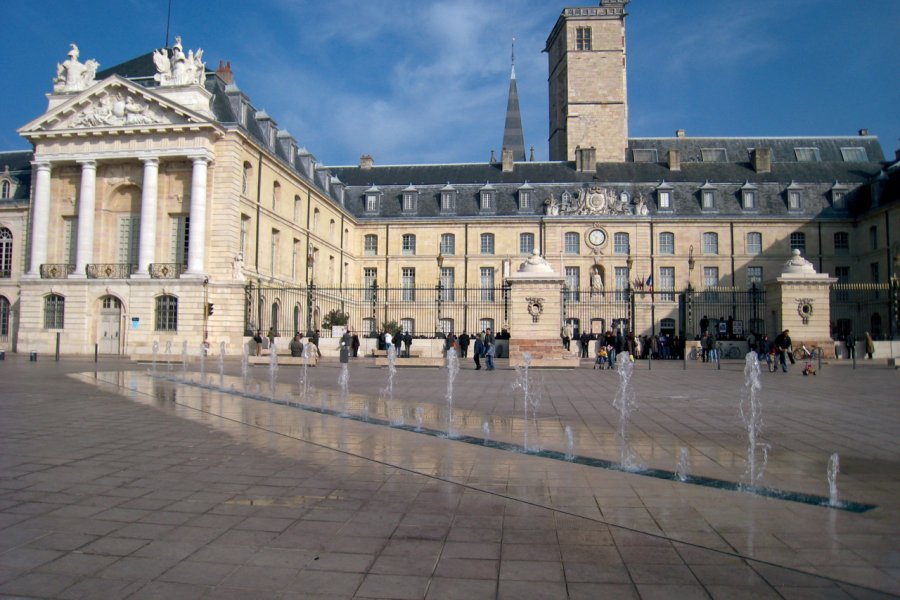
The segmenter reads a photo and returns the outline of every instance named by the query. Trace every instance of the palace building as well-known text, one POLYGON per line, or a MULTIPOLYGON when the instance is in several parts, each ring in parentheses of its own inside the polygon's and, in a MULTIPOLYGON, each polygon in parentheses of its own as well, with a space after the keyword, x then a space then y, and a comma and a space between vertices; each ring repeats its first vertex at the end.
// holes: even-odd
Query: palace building
POLYGON ((672 137, 630 138, 628 133, 625 26, 627 0, 604 0, 593 6, 563 9, 547 40, 550 110, 549 162, 527 159, 513 67, 502 152, 482 164, 380 165, 367 154, 354 166, 325 166, 240 90, 228 64, 207 70, 201 50, 186 49, 181 42, 101 71, 73 45, 58 69, 45 113, 18 129, 34 150, 0 153, 0 350, 76 353, 135 354, 225 342, 232 353, 257 329, 284 337, 342 322, 364 334, 392 325, 422 337, 505 328, 515 337, 505 279, 535 250, 565 279, 559 325, 596 332, 613 329, 696 336, 701 318, 729 323, 729 336, 778 332, 784 315, 766 299, 765 284, 780 274, 793 249, 837 281, 831 293, 831 336, 868 331, 881 340, 897 335, 897 276, 900 269, 900 161, 884 157, 878 139, 864 130, 853 136, 809 137, 696 138, 680 130, 672 137))

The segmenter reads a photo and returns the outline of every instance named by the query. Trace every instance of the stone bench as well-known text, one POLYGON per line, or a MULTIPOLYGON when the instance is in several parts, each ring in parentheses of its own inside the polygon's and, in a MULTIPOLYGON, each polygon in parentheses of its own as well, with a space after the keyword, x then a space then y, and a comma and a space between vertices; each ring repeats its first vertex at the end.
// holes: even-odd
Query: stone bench
MULTIPOLYGON (((387 357, 387 350, 377 350, 373 349, 371 352, 371 356, 380 357, 387 357)), ((414 350, 410 349, 410 356, 415 358, 424 356, 422 350, 414 350)), ((399 359, 401 353, 399 350, 396 354, 399 359)))
MULTIPOLYGON (((288 354, 283 356, 279 352, 277 361, 279 366, 286 365, 292 365, 303 366, 304 362, 304 357, 293 357, 288 354)), ((248 356, 248 363, 251 365, 270 365, 270 356, 248 356)), ((318 357, 314 354, 309 357, 308 362, 309 366, 316 366, 318 359, 318 357)))
MULTIPOLYGON (((399 356, 395 361, 395 367, 445 367, 445 359, 442 357, 420 357, 400 358, 399 356)), ((388 359, 384 356, 377 356, 375 366, 388 366, 388 359)))

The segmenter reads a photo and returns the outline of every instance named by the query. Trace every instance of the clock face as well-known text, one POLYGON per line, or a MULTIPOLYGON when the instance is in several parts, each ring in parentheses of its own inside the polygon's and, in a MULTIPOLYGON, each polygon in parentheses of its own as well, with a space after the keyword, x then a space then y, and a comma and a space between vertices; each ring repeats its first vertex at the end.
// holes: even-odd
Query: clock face
POLYGON ((592 245, 597 246, 601 246, 606 240, 606 236, 605 232, 601 229, 594 229, 590 231, 588 236, 588 240, 592 245))

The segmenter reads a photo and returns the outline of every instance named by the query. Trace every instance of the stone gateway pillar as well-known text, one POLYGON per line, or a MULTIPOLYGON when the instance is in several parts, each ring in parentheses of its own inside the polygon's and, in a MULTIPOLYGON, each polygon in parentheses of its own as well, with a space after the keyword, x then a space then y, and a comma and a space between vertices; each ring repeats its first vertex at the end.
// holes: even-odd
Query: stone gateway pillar
POLYGON ((563 348, 560 334, 562 305, 561 296, 565 279, 554 271, 547 262, 536 252, 521 264, 517 272, 505 278, 510 290, 510 330, 509 363, 512 368, 523 364, 523 353, 528 352, 532 356, 531 367, 577 368, 580 362, 577 356, 573 356, 563 348))
POLYGON ((811 262, 802 257, 799 250, 794 249, 790 260, 785 263, 780 276, 766 283, 767 301, 770 312, 769 330, 772 341, 782 330, 789 329, 794 349, 805 345, 809 347, 818 346, 822 352, 822 358, 834 358, 834 344, 831 337, 830 324, 830 286, 838 280, 826 274, 816 272, 811 262))

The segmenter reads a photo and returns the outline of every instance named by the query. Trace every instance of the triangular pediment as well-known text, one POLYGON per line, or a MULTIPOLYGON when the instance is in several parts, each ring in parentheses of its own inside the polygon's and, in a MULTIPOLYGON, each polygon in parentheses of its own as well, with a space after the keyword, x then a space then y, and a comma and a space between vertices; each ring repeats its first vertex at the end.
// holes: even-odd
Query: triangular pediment
POLYGON ((87 130, 117 130, 167 128, 171 126, 210 124, 210 119, 194 111, 185 108, 144 87, 118 76, 112 76, 94 86, 53 107, 43 115, 19 129, 19 133, 26 137, 37 135, 57 133, 77 133, 87 130))

